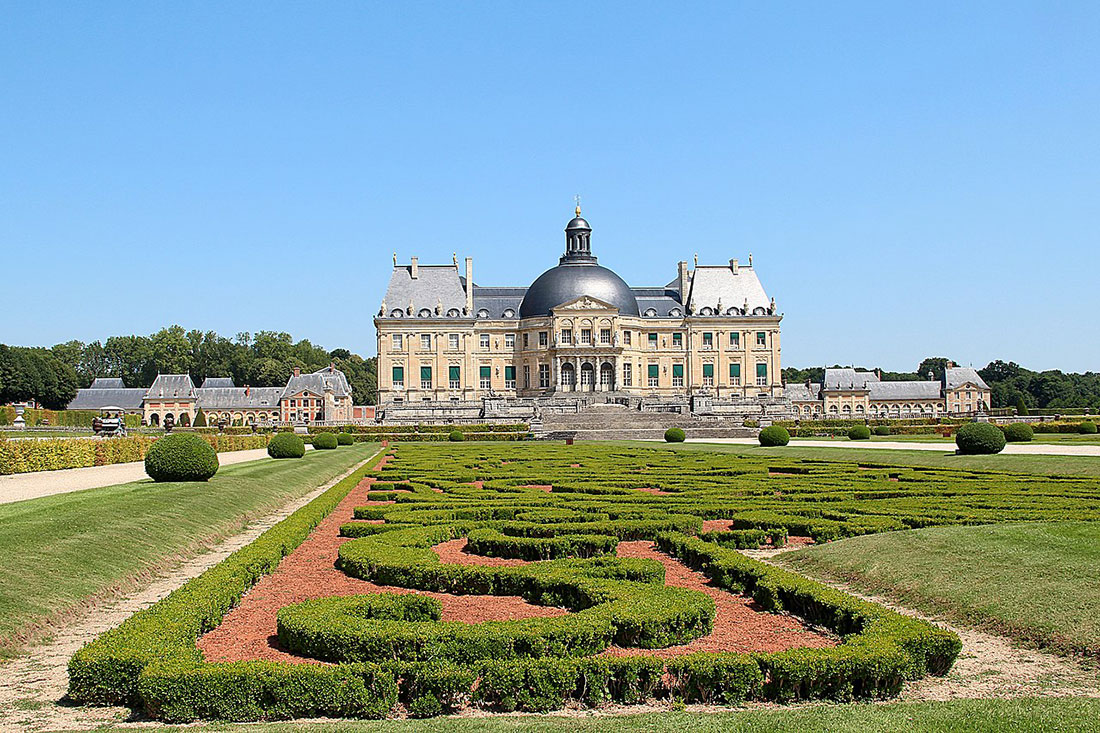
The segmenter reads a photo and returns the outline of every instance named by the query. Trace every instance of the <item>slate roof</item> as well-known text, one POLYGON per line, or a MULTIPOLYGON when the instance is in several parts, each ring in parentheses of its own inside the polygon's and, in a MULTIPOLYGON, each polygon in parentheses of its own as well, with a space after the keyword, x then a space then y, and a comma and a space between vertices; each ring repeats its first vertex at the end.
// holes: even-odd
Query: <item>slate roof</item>
POLYGON ((201 389, 222 388, 234 388, 236 386, 232 377, 206 377, 202 384, 201 389))
POLYGON ((335 397, 351 396, 351 387, 342 371, 326 367, 311 374, 301 374, 297 376, 291 376, 285 388, 281 389, 281 397, 289 397, 304 391, 310 391, 317 395, 324 396, 326 386, 332 386, 335 397))
POLYGON ((474 313, 470 315, 477 317, 477 313, 488 311, 487 319, 518 319, 519 309, 528 288, 520 287, 483 287, 473 284, 473 305, 474 313), (511 315, 504 315, 509 311, 511 315))
POLYGON ((941 382, 924 380, 925 381, 874 381, 868 383, 870 400, 935 400, 941 398, 941 382))
POLYGON ((962 386, 967 383, 971 383, 982 389, 990 389, 984 381, 973 367, 952 367, 945 370, 945 377, 944 381, 946 389, 951 390, 962 386))
POLYGON ((153 399, 167 398, 184 399, 195 399, 195 388, 189 374, 159 374, 146 392, 146 397, 153 399))
POLYGON ((412 266, 395 266, 383 301, 384 309, 379 317, 392 318, 417 318, 423 310, 428 312, 430 317, 446 317, 449 311, 461 314, 466 302, 465 278, 459 275, 458 267, 454 265, 419 265, 417 278, 412 278, 412 266), (438 305, 441 313, 435 313, 438 305))
POLYGON ((687 304, 691 315, 699 315, 702 308, 711 308, 717 312, 720 303, 720 314, 727 314, 733 308, 739 312, 747 306, 747 315, 752 315, 756 309, 762 308, 767 312, 770 308, 770 301, 754 270, 750 267, 740 266, 735 270, 730 266, 698 266, 692 271, 687 304))
POLYGON ((836 390, 866 390, 870 382, 878 382, 878 377, 874 372, 858 371, 852 368, 826 368, 825 373, 823 389, 831 391, 836 390))
POLYGON ((76 396, 65 408, 71 410, 100 410, 106 407, 116 407, 126 410, 140 410, 143 405, 143 400, 146 392, 145 388, 113 388, 97 386, 78 390, 76 396))
POLYGON ((196 390, 197 400, 197 406, 207 410, 214 409, 252 409, 277 408, 284 389, 283 387, 266 387, 254 388, 234 387, 208 388, 204 386, 196 390))
POLYGON ((821 387, 821 383, 812 383, 808 386, 804 383, 784 385, 784 397, 789 400, 801 402, 812 401, 819 401, 821 398, 820 393, 821 387))
POLYGON ((639 314, 644 318, 657 318, 680 317, 684 316, 684 307, 680 300, 678 291, 669 286, 662 287, 632 287, 631 290, 634 294, 638 304, 639 314), (678 311, 678 316, 672 316, 671 314, 674 309, 678 311))
POLYGON ((113 378, 101 377, 93 380, 92 384, 90 385, 89 389, 125 389, 126 387, 122 378, 113 378))

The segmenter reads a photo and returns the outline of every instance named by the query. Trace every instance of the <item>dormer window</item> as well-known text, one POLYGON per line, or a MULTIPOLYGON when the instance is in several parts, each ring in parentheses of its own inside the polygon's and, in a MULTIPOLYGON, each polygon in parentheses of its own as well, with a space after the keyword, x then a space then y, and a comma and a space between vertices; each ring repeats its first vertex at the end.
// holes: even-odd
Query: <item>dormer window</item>
POLYGON ((672 308, 669 313, 670 317, 682 317, 682 310, 679 308, 672 308))
POLYGON ((643 315, 649 317, 657 317, 657 311, 653 308, 649 308, 645 310, 643 315))
POLYGON ((709 316, 714 314, 714 310, 709 307, 704 307, 699 310, 699 315, 705 316, 709 316))
POLYGON ((404 313, 401 309, 394 309, 390 312, 390 316, 394 318, 399 318, 403 317, 404 313))
POLYGON ((451 318, 456 318, 460 316, 460 312, 457 308, 452 308, 448 310, 446 315, 451 318))
POLYGON ((431 317, 432 313, 431 309, 427 308, 419 309, 418 317, 425 318, 431 317))
POLYGON ((515 317, 515 311, 510 308, 503 310, 503 318, 511 318, 515 317))
POLYGON ((489 310, 482 308, 477 311, 477 318, 481 318, 483 319, 489 317, 489 310))

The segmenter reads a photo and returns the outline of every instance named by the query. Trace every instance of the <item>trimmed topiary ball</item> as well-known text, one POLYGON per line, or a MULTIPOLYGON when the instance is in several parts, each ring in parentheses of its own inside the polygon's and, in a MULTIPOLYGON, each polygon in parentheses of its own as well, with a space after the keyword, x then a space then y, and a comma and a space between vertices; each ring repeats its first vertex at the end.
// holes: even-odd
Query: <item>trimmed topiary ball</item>
POLYGON ((145 471, 155 482, 176 481, 205 481, 214 476, 220 466, 216 453, 209 443, 196 433, 177 433, 160 438, 151 445, 145 455, 145 471))
POLYGON ((686 435, 683 429, 676 427, 672 427, 665 431, 664 436, 664 440, 669 443, 676 442, 684 442, 686 438, 686 435))
POLYGON ((758 437, 761 446, 772 447, 786 446, 789 442, 790 436, 787 430, 780 426, 773 425, 762 429, 758 437))
POLYGON ((337 441, 338 445, 345 446, 354 444, 354 437, 351 433, 342 432, 337 435, 337 441))
POLYGON ((451 442, 460 442, 465 440, 465 436, 460 430, 456 429, 451 431, 448 435, 448 440, 451 442))
POLYGON ((858 425, 852 427, 848 432, 848 438, 851 440, 869 440, 871 436, 871 431, 869 427, 865 425, 858 425))
POLYGON ((970 455, 995 454, 1000 452, 1005 448, 1006 441, 1004 433, 997 426, 987 423, 967 423, 959 427, 956 435, 957 453, 970 455))
POLYGON ((293 433, 287 432, 281 432, 274 436, 268 445, 268 454, 273 458, 300 458, 304 456, 305 450, 304 442, 301 437, 293 433))
POLYGON ((1097 428, 1096 424, 1090 421, 1084 421, 1079 424, 1078 431, 1081 434, 1097 434, 1097 428))
POLYGON ((314 449, 324 450, 337 449, 338 442, 336 434, 329 432, 322 432, 313 436, 312 442, 314 449))
POLYGON ((876 436, 888 436, 892 434, 892 429, 888 426, 877 426, 872 430, 876 436))
POLYGON ((1028 442, 1033 440, 1034 436, 1034 432, 1030 425, 1026 423, 1011 423, 1003 427, 1003 432, 1007 442, 1028 442))

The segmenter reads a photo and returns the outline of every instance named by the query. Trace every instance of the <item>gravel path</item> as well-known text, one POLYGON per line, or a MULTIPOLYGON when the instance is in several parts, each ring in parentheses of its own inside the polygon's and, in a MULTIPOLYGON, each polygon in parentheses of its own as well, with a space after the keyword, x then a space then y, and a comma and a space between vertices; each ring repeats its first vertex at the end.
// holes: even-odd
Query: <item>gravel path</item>
POLYGON ((100 634, 116 626, 134 613, 152 605, 186 582, 218 563, 309 502, 365 464, 378 458, 375 453, 346 472, 268 516, 249 525, 247 530, 217 545, 210 550, 187 561, 137 594, 114 602, 100 604, 96 609, 72 624, 49 642, 33 648, 28 654, 0 664, 0 732, 90 729, 127 720, 128 709, 120 707, 74 707, 61 702, 68 685, 67 664, 71 655, 100 634))
MULTIPOLYGON (((75 491, 145 480, 149 480, 145 473, 143 461, 110 465, 16 474, 0 476, 0 504, 9 503, 75 491)), ((221 466, 268 458, 266 448, 219 453, 218 458, 221 466)))

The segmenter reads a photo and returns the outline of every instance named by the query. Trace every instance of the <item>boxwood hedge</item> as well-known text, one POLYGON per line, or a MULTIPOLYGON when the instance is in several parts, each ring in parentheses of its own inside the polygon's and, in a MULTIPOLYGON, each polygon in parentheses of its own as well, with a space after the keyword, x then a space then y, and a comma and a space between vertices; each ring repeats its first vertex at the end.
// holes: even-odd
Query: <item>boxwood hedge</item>
MULTIPOLYGON (((876 501, 914 507, 910 481, 935 488, 939 469, 888 469, 873 466, 825 467, 813 463, 615 447, 540 446, 523 451, 467 444, 447 448, 403 445, 392 450, 398 458, 370 471, 359 470, 233 556, 78 652, 70 662, 70 696, 81 703, 130 703, 158 719, 181 722, 203 718, 249 720, 303 716, 382 717, 401 705, 411 717, 429 717, 471 704, 494 710, 546 711, 568 704, 641 703, 656 695, 709 704, 820 699, 871 699, 895 695, 905 680, 948 671, 960 648, 956 635, 744 556, 731 548, 783 543, 788 532, 826 539, 930 523, 965 522, 967 515, 931 490, 918 494, 920 506, 892 517, 874 513, 876 501), (366 475, 394 504, 359 507, 340 533, 351 538, 339 548, 337 566, 348 575, 378 584, 436 593, 518 595, 530 603, 566 608, 568 616, 475 624, 440 621, 440 605, 430 597, 386 594, 318 599, 284 607, 276 619, 281 646, 332 664, 206 663, 195 645, 262 575, 270 571, 366 475), (710 631, 715 602, 703 593, 664 585, 664 567, 655 561, 614 557, 617 541, 649 540, 731 592, 748 594, 768 612, 790 613, 836 634, 838 646, 767 654, 697 653, 664 661, 644 653, 629 658, 591 656, 613 644, 645 650, 685 643, 710 631), (442 563, 432 546, 464 536, 470 551, 540 560, 526 565, 501 567, 442 563), (727 519, 732 529, 701 534, 703 519, 727 519)), ((943 490, 955 496, 961 480, 1007 492, 1018 488, 979 474, 942 471, 955 482, 943 490)), ((973 519, 998 504, 991 490, 973 519)))

